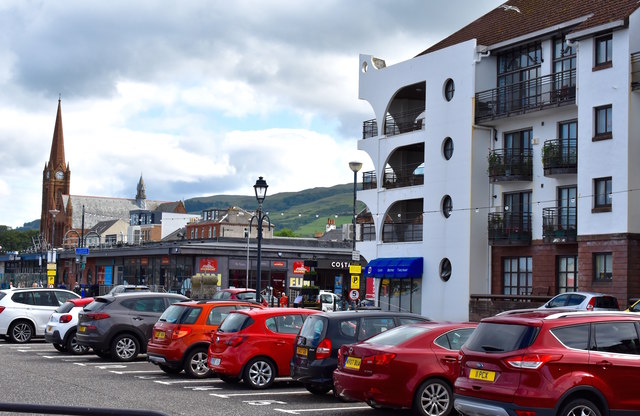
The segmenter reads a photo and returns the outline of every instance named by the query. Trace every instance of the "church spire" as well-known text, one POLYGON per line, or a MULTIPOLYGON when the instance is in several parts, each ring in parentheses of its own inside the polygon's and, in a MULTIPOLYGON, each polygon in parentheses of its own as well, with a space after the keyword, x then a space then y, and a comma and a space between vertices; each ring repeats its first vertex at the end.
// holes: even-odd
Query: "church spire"
POLYGON ((144 181, 141 172, 141 174, 137 187, 136 201, 138 206, 143 209, 146 209, 146 191, 144 181))
POLYGON ((64 142, 61 112, 61 99, 59 98, 56 118, 54 130, 51 150, 49 163, 51 168, 54 169, 58 167, 64 168, 66 164, 65 161, 64 142))

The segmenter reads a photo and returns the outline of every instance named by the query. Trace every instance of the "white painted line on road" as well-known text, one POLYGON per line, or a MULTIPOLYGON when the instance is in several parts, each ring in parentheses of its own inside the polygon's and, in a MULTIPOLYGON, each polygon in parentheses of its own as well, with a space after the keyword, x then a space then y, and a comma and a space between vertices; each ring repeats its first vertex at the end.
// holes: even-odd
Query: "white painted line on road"
POLYGON ((178 380, 164 381, 160 381, 156 380, 155 382, 160 384, 169 385, 173 384, 192 383, 210 383, 213 381, 209 380, 178 380))
POLYGON ((183 386, 184 389, 190 389, 193 391, 204 391, 215 390, 219 390, 223 389, 221 387, 207 386, 198 386, 194 387, 188 386, 183 386))
POLYGON ((75 357, 67 355, 57 355, 53 356, 49 355, 40 355, 41 357, 49 359, 60 359, 64 361, 86 361, 87 359, 88 358, 84 357, 79 356, 75 357))
POLYGON ((79 365, 88 366, 96 366, 101 367, 99 366, 114 365, 129 365, 142 363, 145 364, 149 364, 149 363, 145 361, 135 362, 110 362, 101 361, 97 362, 89 362, 81 364, 77 364, 79 365))
POLYGON ((120 371, 110 370, 111 373, 123 375, 121 374, 145 373, 153 373, 161 375, 164 374, 162 371, 154 370, 138 370, 124 371, 120 371))
POLYGON ((273 410, 284 413, 297 415, 303 413, 308 412, 331 411, 355 410, 367 409, 371 409, 371 406, 350 406, 346 407, 340 407, 324 408, 302 409, 291 410, 274 408, 273 410))
POLYGON ((16 351, 23 352, 29 352, 41 353, 43 352, 50 353, 54 350, 48 349, 37 350, 29 349, 31 347, 23 348, 25 347, 22 347, 16 351))
POLYGON ((297 390, 295 391, 290 391, 268 392, 262 392, 242 393, 220 394, 213 393, 209 394, 220 398, 228 398, 242 396, 259 396, 274 395, 297 394, 312 394, 307 391, 297 390))

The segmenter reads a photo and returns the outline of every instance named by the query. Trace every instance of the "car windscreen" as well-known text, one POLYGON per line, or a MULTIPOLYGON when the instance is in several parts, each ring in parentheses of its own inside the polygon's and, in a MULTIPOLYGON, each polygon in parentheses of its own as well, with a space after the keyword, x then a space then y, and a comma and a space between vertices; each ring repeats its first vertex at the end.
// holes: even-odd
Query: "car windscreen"
POLYGON ((222 322, 222 323, 218 329, 218 332, 232 333, 241 331, 243 329, 251 325, 255 321, 247 315, 242 313, 230 313, 222 322))
POLYGON ((328 320, 325 317, 315 316, 312 315, 307 318, 304 323, 300 331, 299 336, 306 340, 306 345, 313 347, 317 347, 320 341, 323 337, 325 332, 328 320))
POLYGON ((425 333, 431 330, 431 327, 421 326, 402 326, 393 328, 372 337, 362 342, 369 344, 373 344, 393 346, 399 345, 415 337, 425 333))
POLYGON ((479 352, 498 353, 514 351, 530 346, 535 339, 538 332, 538 328, 528 325, 481 322, 466 343, 466 347, 470 350, 479 352))
POLYGON ((158 321, 171 323, 176 324, 194 324, 200 315, 202 311, 202 307, 195 307, 180 305, 172 305, 164 311, 158 321))
POLYGON ((60 313, 67 313, 71 311, 72 308, 73 310, 74 304, 71 302, 64 302, 61 306, 56 309, 55 312, 60 313))
POLYGON ((83 310, 91 312, 92 311, 98 311, 102 309, 107 306, 110 302, 108 299, 104 298, 96 298, 94 301, 83 307, 83 310))

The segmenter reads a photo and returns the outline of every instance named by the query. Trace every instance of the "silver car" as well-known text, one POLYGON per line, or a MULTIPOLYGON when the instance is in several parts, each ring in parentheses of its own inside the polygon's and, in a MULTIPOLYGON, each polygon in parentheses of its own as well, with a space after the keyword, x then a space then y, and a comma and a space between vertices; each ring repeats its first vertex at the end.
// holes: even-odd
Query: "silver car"
POLYGON ((616 297, 615 296, 594 292, 566 292, 564 293, 558 294, 538 309, 557 308, 583 310, 619 310, 619 305, 616 297))

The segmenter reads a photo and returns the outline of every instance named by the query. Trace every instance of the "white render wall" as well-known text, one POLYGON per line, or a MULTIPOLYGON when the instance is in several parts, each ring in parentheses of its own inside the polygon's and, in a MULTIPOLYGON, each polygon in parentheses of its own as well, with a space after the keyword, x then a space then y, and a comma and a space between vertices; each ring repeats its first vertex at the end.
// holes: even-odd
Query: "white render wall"
POLYGON ((185 227, 192 219, 197 220, 202 219, 200 215, 193 214, 171 213, 163 212, 161 222, 161 238, 165 238, 167 236, 180 228, 185 227))

